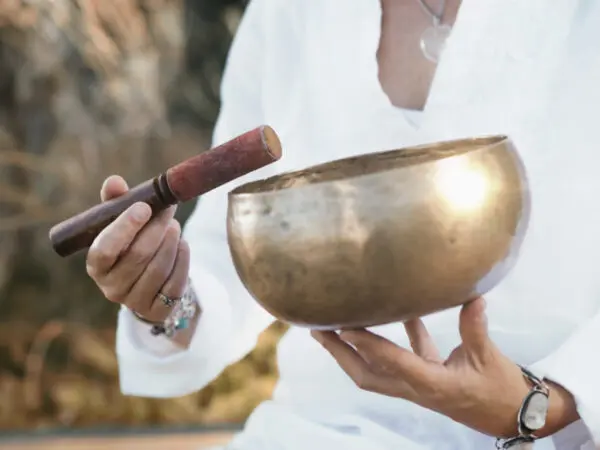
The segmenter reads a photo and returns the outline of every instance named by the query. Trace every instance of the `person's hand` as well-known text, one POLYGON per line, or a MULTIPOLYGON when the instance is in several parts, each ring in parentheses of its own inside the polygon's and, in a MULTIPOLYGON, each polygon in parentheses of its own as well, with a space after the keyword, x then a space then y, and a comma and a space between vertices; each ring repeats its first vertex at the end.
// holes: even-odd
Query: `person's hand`
MULTIPOLYGON (((158 297, 159 292, 173 299, 183 296, 187 282, 189 265, 189 247, 181 238, 181 229, 179 223, 174 219, 175 207, 167 209, 151 220, 151 209, 146 203, 138 203, 133 205, 98 235, 89 249, 86 262, 87 272, 108 300, 124 305, 150 321, 161 322, 168 316, 170 309, 158 297)), ((127 185, 121 177, 113 176, 105 180, 101 192, 101 200, 105 201, 123 195, 128 189, 127 185)))
MULTIPOLYGON (((328 350, 342 368, 360 388, 389 396, 402 398, 444 415, 471 428, 494 437, 510 438, 517 435, 517 413, 530 388, 519 367, 501 353, 488 336, 484 299, 478 299, 465 305, 461 310, 459 326, 462 344, 455 348, 446 361, 441 358, 422 321, 417 319, 406 322, 405 326, 413 351, 402 348, 387 340, 366 330, 334 332, 311 331, 312 336, 328 350)), ((544 436, 552 434, 577 419, 576 407, 570 394, 559 386, 549 383, 551 389, 549 413, 545 428, 535 435, 544 436)))

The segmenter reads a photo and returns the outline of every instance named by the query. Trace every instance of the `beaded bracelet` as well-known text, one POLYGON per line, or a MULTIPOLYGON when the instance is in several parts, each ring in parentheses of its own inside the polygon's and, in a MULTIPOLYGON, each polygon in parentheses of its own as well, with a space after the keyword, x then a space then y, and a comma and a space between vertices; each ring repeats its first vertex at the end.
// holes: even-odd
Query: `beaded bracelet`
POLYGON ((151 321, 134 311, 132 311, 133 315, 139 320, 147 324, 152 326, 150 331, 152 335, 157 336, 163 334, 168 337, 172 337, 177 331, 188 328, 190 320, 193 319, 197 312, 199 307, 195 293, 189 280, 188 281, 186 288, 182 297, 176 300, 168 317, 162 322, 157 322, 151 321))

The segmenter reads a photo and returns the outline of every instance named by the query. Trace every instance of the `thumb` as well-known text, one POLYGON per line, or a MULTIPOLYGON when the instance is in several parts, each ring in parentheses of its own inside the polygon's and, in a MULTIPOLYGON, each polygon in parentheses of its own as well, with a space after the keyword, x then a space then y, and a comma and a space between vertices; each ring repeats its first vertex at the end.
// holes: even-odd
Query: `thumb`
POLYGON ((119 197, 127 192, 129 189, 127 184, 123 178, 114 174, 113 176, 107 177, 102 186, 100 195, 101 197, 101 201, 104 202, 114 198, 119 197))
POLYGON ((481 360, 487 356, 492 345, 488 335, 487 321, 487 317, 485 313, 486 303, 484 299, 480 297, 464 305, 460 313, 459 329, 464 348, 474 356, 481 360))

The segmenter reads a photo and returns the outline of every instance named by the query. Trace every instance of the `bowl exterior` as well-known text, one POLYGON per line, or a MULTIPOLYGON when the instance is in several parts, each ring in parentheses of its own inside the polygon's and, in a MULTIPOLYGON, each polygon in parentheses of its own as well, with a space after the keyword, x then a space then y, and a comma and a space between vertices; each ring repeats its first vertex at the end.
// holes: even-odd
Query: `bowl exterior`
POLYGON ((253 297, 276 318, 295 325, 321 329, 339 329, 371 326, 406 320, 460 305, 486 292, 498 284, 513 266, 526 231, 529 215, 529 193, 524 168, 512 142, 507 139, 499 144, 446 158, 368 175, 257 194, 230 195, 227 227, 229 244, 233 261, 240 278, 253 297))

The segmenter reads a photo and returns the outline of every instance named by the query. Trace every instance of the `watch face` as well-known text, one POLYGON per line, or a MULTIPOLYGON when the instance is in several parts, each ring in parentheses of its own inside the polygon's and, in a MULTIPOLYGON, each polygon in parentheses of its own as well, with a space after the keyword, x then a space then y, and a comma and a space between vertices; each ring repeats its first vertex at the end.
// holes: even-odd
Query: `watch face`
POLYGON ((545 393, 537 391, 532 391, 525 400, 520 415, 520 421, 523 426, 532 431, 540 430, 545 424, 547 414, 549 406, 549 398, 545 393))

